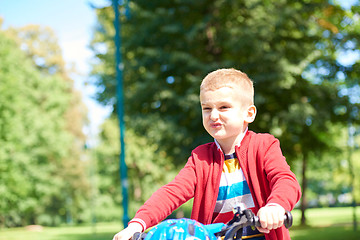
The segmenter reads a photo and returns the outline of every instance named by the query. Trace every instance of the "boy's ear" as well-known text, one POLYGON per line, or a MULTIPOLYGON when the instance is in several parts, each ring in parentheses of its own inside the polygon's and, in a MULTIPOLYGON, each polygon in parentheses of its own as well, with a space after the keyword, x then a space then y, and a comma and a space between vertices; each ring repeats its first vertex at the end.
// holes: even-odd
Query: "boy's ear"
POLYGON ((257 111, 256 107, 254 106, 256 105, 250 105, 247 109, 245 113, 246 114, 244 120, 244 121, 248 123, 252 123, 255 119, 257 111))

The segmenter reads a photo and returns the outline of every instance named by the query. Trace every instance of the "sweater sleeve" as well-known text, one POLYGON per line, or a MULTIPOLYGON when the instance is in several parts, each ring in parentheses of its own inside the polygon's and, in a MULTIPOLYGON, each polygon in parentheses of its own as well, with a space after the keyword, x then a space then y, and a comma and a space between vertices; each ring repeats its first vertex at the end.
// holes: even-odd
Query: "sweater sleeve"
POLYGON ((273 203, 279 204, 287 210, 292 210, 301 197, 301 193, 300 186, 298 182, 294 173, 290 169, 290 167, 287 163, 285 158, 282 153, 279 141, 271 135, 270 140, 270 144, 265 148, 266 150, 264 157, 264 169, 266 173, 266 177, 269 183, 270 190, 270 194, 266 200, 266 204, 273 203))
POLYGON ((129 222, 137 222, 142 225, 144 230, 157 224, 164 219, 169 215, 181 205, 190 199, 194 196, 194 191, 196 183, 195 163, 192 157, 189 158, 185 166, 171 182, 163 186, 154 193, 144 204, 137 212, 133 220, 129 222))

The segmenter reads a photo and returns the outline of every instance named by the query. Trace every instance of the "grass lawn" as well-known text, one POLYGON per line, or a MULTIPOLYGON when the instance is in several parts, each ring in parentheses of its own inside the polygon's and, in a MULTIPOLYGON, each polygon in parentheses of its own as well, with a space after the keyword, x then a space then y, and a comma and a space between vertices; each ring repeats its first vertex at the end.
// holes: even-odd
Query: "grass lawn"
POLYGON ((306 211, 306 215, 308 227, 300 227, 299 225, 301 216, 301 212, 299 210, 295 210, 292 212, 294 219, 294 226, 290 229, 291 239, 294 240, 360 240, 360 207, 357 207, 357 219, 358 225, 356 233, 353 229, 352 218, 352 208, 347 207, 345 208, 327 208, 309 209, 306 211))
POLYGON ((29 231, 25 228, 20 228, 0 229, 0 240, 19 240, 23 239, 30 240, 97 240, 104 239, 111 240, 114 234, 121 229, 122 223, 99 223, 94 226, 84 226, 48 227, 44 227, 41 232, 29 231))
POLYGON ((360 240, 360 230, 354 231, 352 226, 342 226, 320 227, 316 227, 298 228, 295 226, 294 228, 290 230, 291 239, 294 240, 360 240))
MULTIPOLYGON (((360 240, 360 207, 357 208, 358 224, 358 232, 353 231, 352 220, 352 208, 332 208, 310 209, 307 212, 307 218, 309 226, 305 227, 299 227, 300 217, 300 211, 296 210, 293 211, 294 221, 294 225, 291 229, 290 232, 292 240, 360 240)), ((104 240, 111 240, 114 234, 121 229, 121 223, 99 223, 94 227, 90 226, 58 227, 46 227, 40 232, 32 232, 22 228, 0 229, 0 240, 20 240, 24 239, 29 240, 104 240)))
MULTIPOLYGON (((352 220, 353 208, 349 207, 344 207, 342 208, 323 208, 307 209, 306 214, 307 224, 311 226, 328 227, 326 226, 335 225, 352 224, 352 220)), ((299 225, 301 216, 301 211, 297 209, 292 211, 294 219, 294 226, 299 225)), ((357 207, 356 210, 357 219, 360 226, 360 207, 357 207)))

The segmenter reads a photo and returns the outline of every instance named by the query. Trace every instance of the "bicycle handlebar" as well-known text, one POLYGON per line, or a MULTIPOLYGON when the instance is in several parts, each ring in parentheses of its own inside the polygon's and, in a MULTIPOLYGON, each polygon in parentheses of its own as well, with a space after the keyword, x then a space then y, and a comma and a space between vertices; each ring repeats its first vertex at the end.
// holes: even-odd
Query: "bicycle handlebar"
POLYGON ((146 233, 143 233, 138 232, 134 233, 134 234, 131 239, 132 240, 141 240, 145 238, 146 237, 146 233))
MULTIPOLYGON (((288 229, 292 226, 293 222, 293 218, 291 212, 287 211, 286 210, 284 217, 284 226, 288 229)), ((254 217, 255 223, 255 227, 261 227, 260 221, 258 216, 256 216, 254 217)))
MULTIPOLYGON (((235 213, 234 217, 221 231, 215 234, 217 236, 225 236, 223 240, 234 239, 241 239, 242 233, 242 229, 245 227, 250 226, 261 227, 261 225, 259 217, 254 215, 254 214, 251 210, 247 209, 242 209, 239 207, 234 209, 234 213, 235 213)), ((284 217, 284 225, 286 228, 290 228, 292 226, 293 222, 293 218, 291 212, 287 211, 286 210, 284 217)))
MULTIPOLYGON (((236 207, 234 210, 234 215, 233 219, 222 228, 219 232, 215 233, 215 236, 219 237, 220 236, 225 236, 224 240, 234 239, 237 234, 236 239, 241 239, 242 231, 241 229, 247 226, 252 226, 259 227, 261 226, 260 222, 259 217, 254 215, 252 211, 248 209, 244 209, 240 207, 236 207)), ((289 229, 293 223, 293 218, 291 212, 286 211, 284 218, 284 226, 289 229)), ((140 233, 138 232, 133 235, 132 240, 142 240, 146 238, 146 233, 140 233)))

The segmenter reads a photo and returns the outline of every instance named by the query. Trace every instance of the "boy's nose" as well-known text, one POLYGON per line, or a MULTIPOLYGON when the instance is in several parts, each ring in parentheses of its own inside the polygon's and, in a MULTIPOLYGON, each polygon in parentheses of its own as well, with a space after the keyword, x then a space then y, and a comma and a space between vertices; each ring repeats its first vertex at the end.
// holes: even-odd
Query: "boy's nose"
POLYGON ((215 121, 219 118, 219 114, 217 110, 212 110, 210 115, 210 119, 214 121, 215 121))

